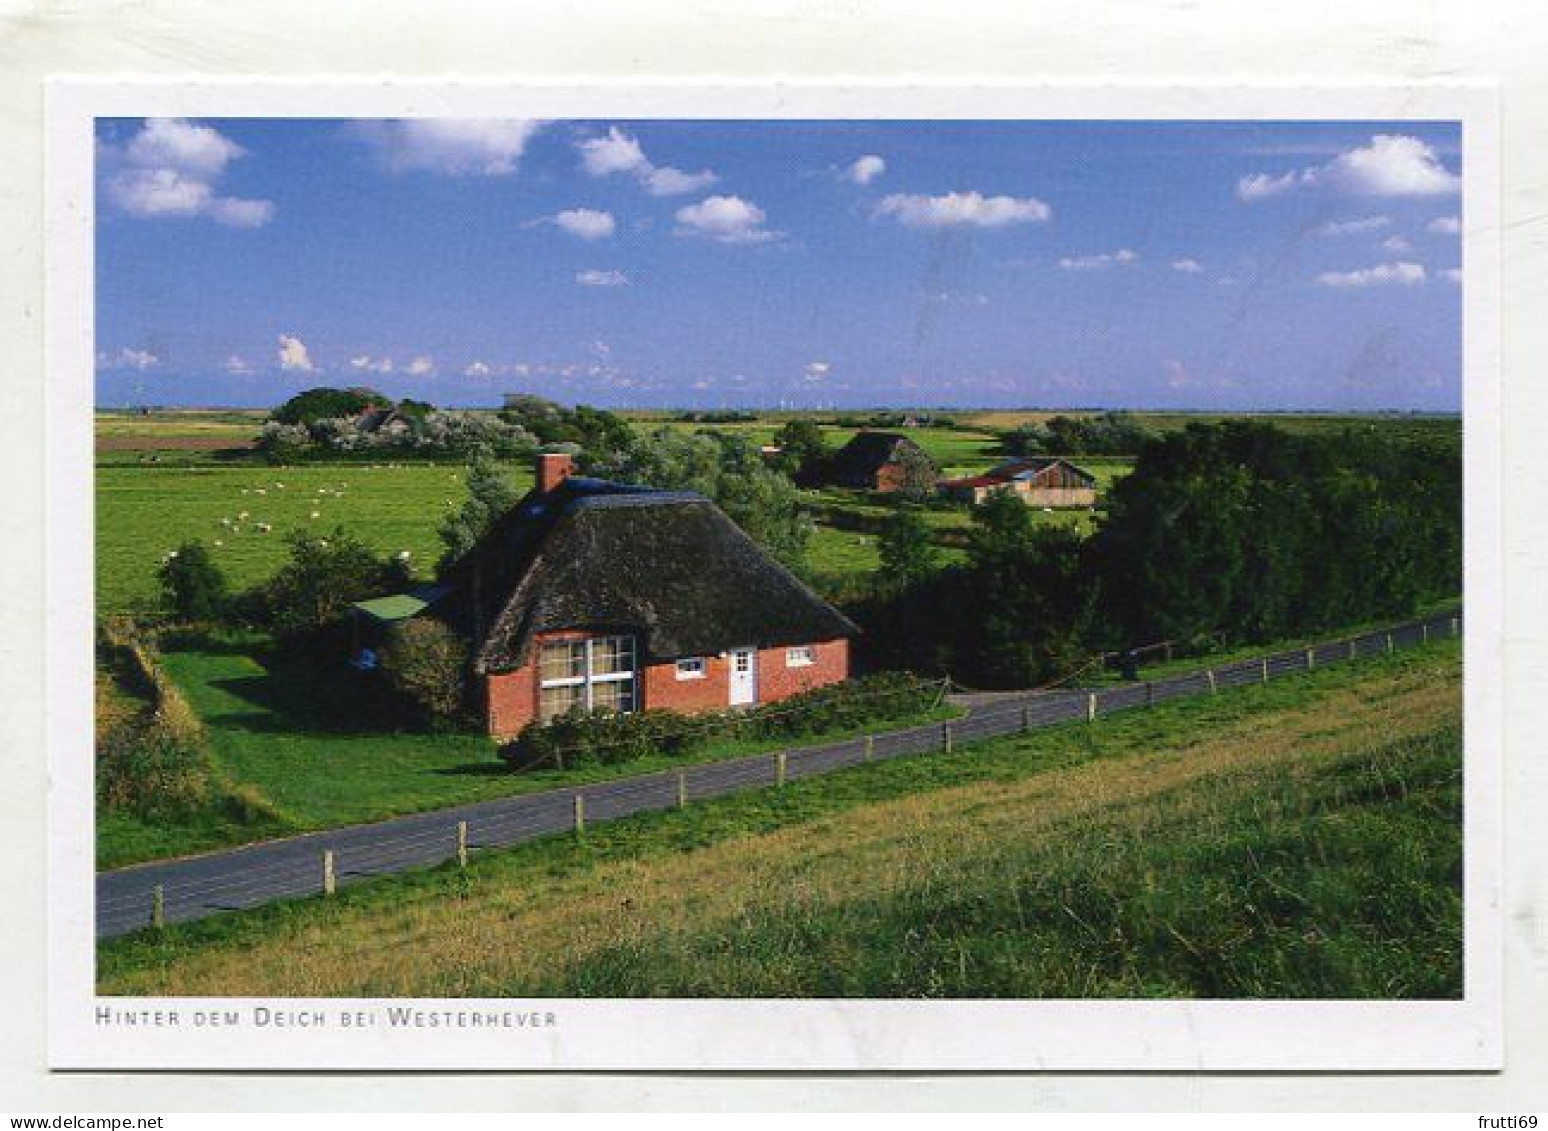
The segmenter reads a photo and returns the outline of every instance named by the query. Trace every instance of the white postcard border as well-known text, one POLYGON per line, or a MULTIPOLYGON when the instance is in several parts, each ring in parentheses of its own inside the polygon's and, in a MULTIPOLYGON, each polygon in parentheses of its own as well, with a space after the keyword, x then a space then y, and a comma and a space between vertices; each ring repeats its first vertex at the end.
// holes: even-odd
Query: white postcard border
POLYGON ((1327 83, 1224 84, 954 83, 702 81, 162 80, 61 79, 50 87, 47 141, 48 267, 47 711, 50 773, 50 1065, 58 1069, 1073 1070, 1492 1070, 1502 1066, 1503 711, 1497 124, 1494 91, 1487 84, 1327 83), (99 998, 94 994, 92 716, 93 118, 150 115, 204 117, 975 118, 1193 120, 1456 120, 1463 128, 1466 564, 1466 826, 1465 997, 1457 1002, 1282 1002, 590 1000, 396 1001, 99 998), (392 1027, 387 1010, 410 1005, 424 1013, 514 1013, 528 1018, 514 1027, 392 1027), (176 1024, 127 1026, 97 1023, 98 1009, 176 1013, 176 1024), (254 1026, 259 1009, 325 1017, 321 1027, 254 1026), (345 1013, 375 1016, 374 1026, 343 1028, 345 1013), (235 1013, 236 1027, 195 1023, 235 1013))

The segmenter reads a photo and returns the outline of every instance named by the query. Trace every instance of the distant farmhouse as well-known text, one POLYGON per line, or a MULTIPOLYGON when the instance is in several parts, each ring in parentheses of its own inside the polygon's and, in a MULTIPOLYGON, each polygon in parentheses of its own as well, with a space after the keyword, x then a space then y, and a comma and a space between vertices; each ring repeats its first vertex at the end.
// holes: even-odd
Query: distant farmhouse
POLYGON ((994 493, 1012 493, 1028 505, 1055 507, 1088 507, 1096 504, 1097 482, 1093 475, 1065 459, 1052 457, 1028 457, 1011 461, 981 475, 940 481, 939 490, 952 499, 978 505, 994 493))
POLYGON ((362 410, 355 419, 355 425, 360 432, 400 437, 413 431, 415 424, 414 419, 396 407, 373 405, 362 410))
POLYGON ((858 490, 889 493, 905 489, 909 484, 911 474, 917 474, 928 481, 924 486, 933 486, 938 473, 932 460, 913 439, 890 432, 861 431, 831 457, 828 478, 833 485, 858 490))
POLYGON ((473 669, 483 689, 488 733, 505 741, 534 721, 546 722, 576 708, 632 712, 650 708, 696 713, 768 703, 848 678, 854 624, 778 564, 705 497, 578 477, 569 455, 539 455, 537 486, 442 576, 448 591, 433 610, 472 642, 473 669))

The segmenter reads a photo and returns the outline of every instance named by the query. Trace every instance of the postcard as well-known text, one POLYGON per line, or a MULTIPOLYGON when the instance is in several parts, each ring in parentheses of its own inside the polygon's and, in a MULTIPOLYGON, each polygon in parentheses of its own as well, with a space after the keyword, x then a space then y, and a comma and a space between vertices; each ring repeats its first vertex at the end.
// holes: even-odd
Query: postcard
POLYGON ((1479 1070, 1502 1064, 1496 148, 1491 91, 1459 85, 1277 87, 152 81, 77 79, 50 90, 50 1059, 55 1068, 718 1070, 1479 1070))

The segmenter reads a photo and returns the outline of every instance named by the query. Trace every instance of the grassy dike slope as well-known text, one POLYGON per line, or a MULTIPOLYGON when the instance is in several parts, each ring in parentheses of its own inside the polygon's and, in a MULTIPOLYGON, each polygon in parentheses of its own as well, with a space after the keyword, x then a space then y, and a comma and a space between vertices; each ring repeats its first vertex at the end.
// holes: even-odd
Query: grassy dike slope
POLYGON ((450 868, 354 887, 331 901, 309 900, 108 943, 100 949, 99 982, 103 993, 415 996, 617 995, 621 996, 1456 997, 1461 991, 1460 658, 1450 640, 1402 655, 1325 669, 1274 684, 962 749, 958 753, 873 765, 769 791, 594 828, 582 845, 563 837, 477 858, 465 876, 450 868))

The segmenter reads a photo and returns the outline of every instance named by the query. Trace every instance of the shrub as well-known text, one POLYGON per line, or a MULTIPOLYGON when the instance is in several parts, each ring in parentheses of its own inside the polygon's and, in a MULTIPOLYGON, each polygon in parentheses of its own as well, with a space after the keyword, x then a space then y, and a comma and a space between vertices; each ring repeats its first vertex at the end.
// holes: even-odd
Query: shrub
POLYGON ((157 572, 167 603, 176 618, 188 622, 203 622, 216 620, 223 614, 227 599, 227 584, 224 576, 200 541, 186 541, 167 555, 157 572))
POLYGON ((208 767, 202 747, 188 736, 144 718, 118 727, 108 734, 98 747, 97 778, 99 796, 104 806, 130 810, 142 816, 165 816, 194 810, 206 801, 209 791, 208 767))
POLYGON ((690 716, 668 711, 648 711, 624 715, 607 712, 572 712, 546 724, 532 723, 505 754, 517 765, 566 768, 582 765, 613 765, 656 755, 681 758, 703 747, 718 734, 734 733, 745 738, 781 738, 813 735, 916 715, 939 704, 941 685, 922 682, 907 673, 890 672, 814 689, 747 712, 690 716))
POLYGON ((381 653, 381 667, 388 683, 412 702, 434 722, 443 723, 454 721, 463 713, 466 697, 467 646, 464 641, 442 622, 427 617, 400 622, 391 629, 381 653))
POLYGON ((390 567, 361 542, 339 528, 323 537, 295 530, 288 536, 291 558, 262 589, 264 618, 276 639, 289 644, 335 626, 342 620, 352 602, 374 596, 394 587, 390 567))
POLYGON ((270 421, 265 423, 256 441, 256 448, 263 459, 270 464, 289 464, 305 457, 312 445, 310 431, 303 425, 270 421))

